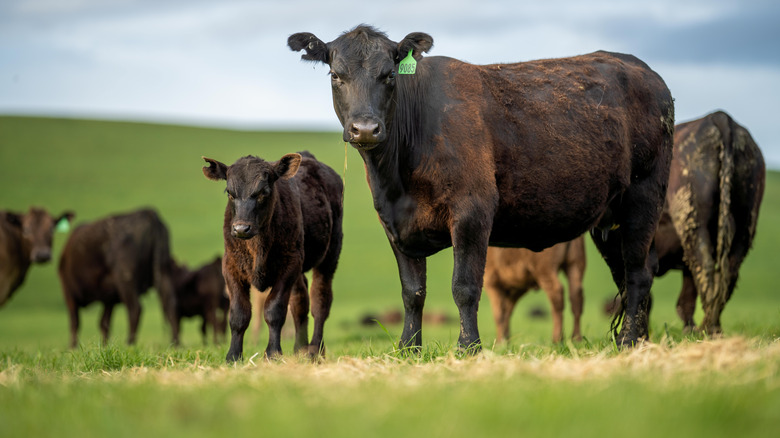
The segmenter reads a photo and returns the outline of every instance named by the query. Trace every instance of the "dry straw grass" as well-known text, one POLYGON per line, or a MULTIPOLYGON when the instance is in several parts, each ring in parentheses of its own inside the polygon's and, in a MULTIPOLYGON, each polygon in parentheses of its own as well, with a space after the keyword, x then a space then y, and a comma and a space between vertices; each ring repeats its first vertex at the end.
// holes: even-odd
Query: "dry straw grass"
MULTIPOLYGON (((445 384, 451 382, 499 382, 503 380, 522 378, 555 382, 578 382, 605 383, 618 379, 643 380, 662 385, 698 384, 737 385, 762 382, 771 390, 780 388, 780 339, 770 342, 739 337, 700 341, 688 341, 672 345, 668 343, 645 343, 631 350, 615 354, 611 350, 574 352, 575 358, 552 354, 536 357, 528 355, 499 355, 486 351, 475 357, 459 358, 454 354, 424 362, 416 359, 402 359, 389 355, 365 358, 346 357, 332 358, 314 365, 301 358, 289 357, 269 362, 255 357, 242 365, 211 367, 195 363, 158 368, 138 367, 117 371, 69 377, 70 379, 129 383, 148 383, 177 386, 193 386, 240 381, 244 385, 256 386, 287 381, 296 385, 305 385, 315 382, 319 385, 346 387, 370 383, 377 383, 415 387, 434 383, 445 384)), ((0 385, 13 384, 19 377, 19 367, 12 367, 0 373, 0 385)))

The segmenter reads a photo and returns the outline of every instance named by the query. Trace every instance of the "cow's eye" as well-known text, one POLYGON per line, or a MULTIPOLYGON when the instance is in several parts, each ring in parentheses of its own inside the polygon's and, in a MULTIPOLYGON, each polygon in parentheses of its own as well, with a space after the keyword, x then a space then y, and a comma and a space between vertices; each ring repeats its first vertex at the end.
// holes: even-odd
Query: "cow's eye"
POLYGON ((330 71, 329 74, 331 78, 332 82, 339 82, 340 80, 340 78, 338 74, 332 71, 330 71))
POLYGON ((396 76, 396 72, 394 70, 387 74, 385 81, 386 84, 390 84, 394 81, 396 76))
POLYGON ((229 200, 231 200, 231 201, 235 199, 234 195, 231 192, 227 191, 226 192, 229 200))
POLYGON ((257 197, 266 197, 270 194, 271 190, 269 186, 266 186, 259 190, 257 197))

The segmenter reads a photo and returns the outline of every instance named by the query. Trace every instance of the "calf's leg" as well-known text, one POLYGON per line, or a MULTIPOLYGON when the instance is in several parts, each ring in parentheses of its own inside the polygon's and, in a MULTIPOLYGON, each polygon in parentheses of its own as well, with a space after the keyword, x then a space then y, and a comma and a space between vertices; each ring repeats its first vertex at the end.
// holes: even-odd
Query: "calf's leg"
POLYGON ((228 363, 238 361, 242 359, 244 334, 249 324, 251 317, 251 304, 249 298, 249 286, 226 276, 225 280, 229 290, 230 302, 229 319, 229 323, 231 331, 231 340, 229 350, 226 357, 228 363))
POLYGON ((295 335, 294 352, 298 352, 301 348, 308 348, 308 324, 309 300, 307 282, 305 275, 301 274, 298 278, 293 287, 290 297, 289 305, 292 316, 295 329, 295 335))

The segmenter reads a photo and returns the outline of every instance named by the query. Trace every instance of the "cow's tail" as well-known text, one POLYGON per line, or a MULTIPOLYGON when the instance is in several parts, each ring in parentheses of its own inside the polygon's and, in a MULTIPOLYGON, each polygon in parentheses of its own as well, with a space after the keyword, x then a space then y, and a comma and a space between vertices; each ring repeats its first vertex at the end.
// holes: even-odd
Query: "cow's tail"
POLYGON ((152 231, 153 237, 153 265, 154 287, 158 292, 165 316, 176 332, 175 326, 176 318, 176 296, 172 276, 172 272, 174 263, 170 253, 170 242, 168 230, 164 224, 156 214, 152 231))
POLYGON ((717 224, 717 236, 715 252, 715 264, 713 286, 709 297, 702 296, 702 304, 705 316, 701 326, 706 328, 717 325, 720 313, 723 309, 728 298, 728 290, 732 275, 730 267, 729 255, 735 232, 735 224, 731 209, 731 201, 732 183, 735 168, 734 159, 734 143, 738 138, 735 124, 729 116, 721 111, 712 115, 713 122, 721 133, 721 140, 719 152, 719 161, 718 184, 719 192, 717 224))

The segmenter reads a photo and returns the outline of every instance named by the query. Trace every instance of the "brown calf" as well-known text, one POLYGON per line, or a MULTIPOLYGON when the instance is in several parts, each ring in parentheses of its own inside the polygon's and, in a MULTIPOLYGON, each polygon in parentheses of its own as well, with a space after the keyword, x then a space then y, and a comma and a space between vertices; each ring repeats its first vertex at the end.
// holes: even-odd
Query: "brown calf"
POLYGON ((296 330, 295 351, 306 349, 309 354, 316 355, 323 350, 323 329, 332 301, 332 279, 336 269, 342 242, 342 203, 343 185, 338 174, 306 152, 284 155, 278 162, 268 162, 253 156, 242 157, 231 166, 203 157, 210 164, 202 170, 209 180, 226 180, 228 199, 224 217, 223 234, 225 246, 223 270, 230 298, 231 345, 226 359, 230 362, 242 359, 243 338, 251 317, 250 285, 260 291, 271 288, 265 303, 264 316, 269 328, 269 341, 265 352, 267 357, 281 354, 280 336, 289 305, 292 313, 296 330), (308 322, 309 300, 307 281, 304 272, 313 270, 311 293, 312 313, 315 325, 311 343, 308 342, 308 322))
POLYGON ((58 217, 53 217, 44 209, 33 207, 25 214, 6 211, 0 211, 0 308, 5 304, 24 281, 28 270, 32 263, 46 263, 52 258, 52 242, 54 227, 62 220, 70 221, 75 215, 71 212, 66 212, 58 217))
POLYGON ((563 298, 563 287, 558 276, 559 270, 566 274, 569 284, 569 296, 574 317, 573 340, 581 340, 580 321, 583 304, 582 283, 586 263, 585 254, 584 238, 581 236, 571 241, 557 244, 538 253, 526 249, 490 247, 487 252, 487 260, 484 279, 484 287, 490 299, 497 330, 497 342, 508 340, 510 336, 510 319, 516 303, 528 290, 541 288, 546 292, 553 311, 553 342, 559 342, 563 340, 562 325, 564 303, 563 298))

